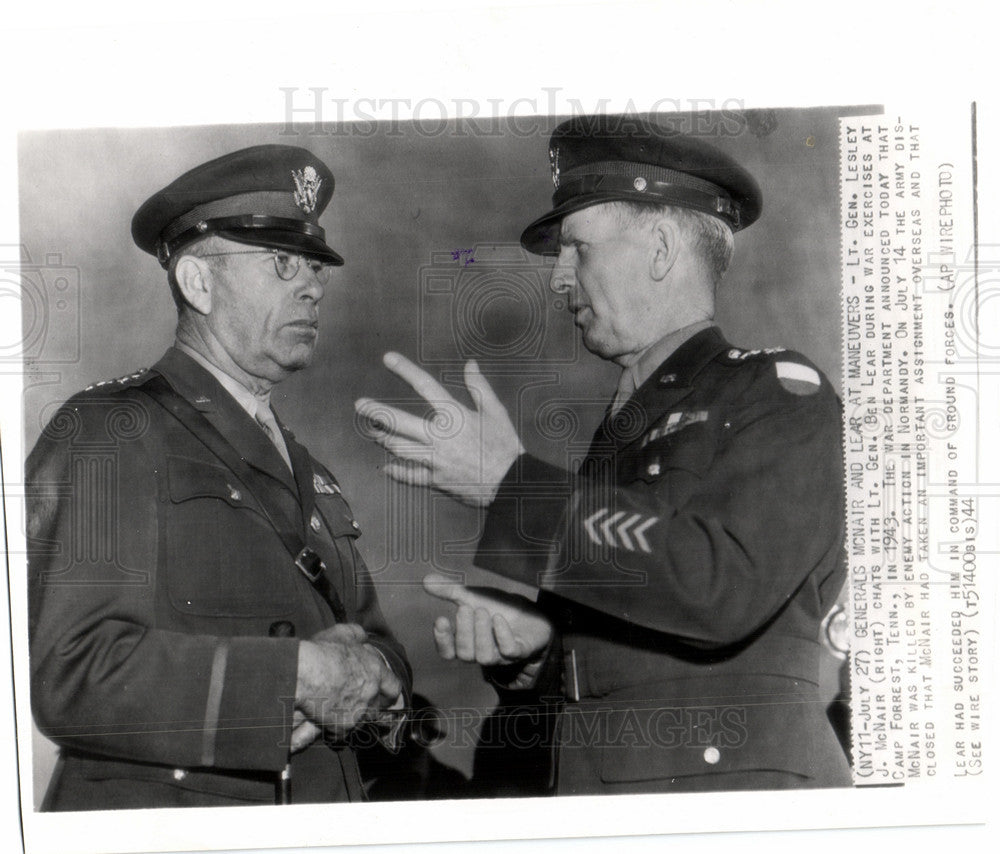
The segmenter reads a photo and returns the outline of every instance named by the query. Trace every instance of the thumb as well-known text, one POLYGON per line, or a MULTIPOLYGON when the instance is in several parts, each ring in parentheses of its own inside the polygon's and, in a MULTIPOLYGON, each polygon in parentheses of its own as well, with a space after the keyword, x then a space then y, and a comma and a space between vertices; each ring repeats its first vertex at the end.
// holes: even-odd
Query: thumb
POLYGON ((489 383, 481 372, 476 361, 471 359, 465 364, 464 377, 466 386, 478 411, 503 409, 502 405, 489 383))
POLYGON ((457 605, 470 604, 473 597, 464 585, 453 581, 440 573, 432 572, 423 578, 423 586, 426 592, 437 598, 452 602, 457 605))

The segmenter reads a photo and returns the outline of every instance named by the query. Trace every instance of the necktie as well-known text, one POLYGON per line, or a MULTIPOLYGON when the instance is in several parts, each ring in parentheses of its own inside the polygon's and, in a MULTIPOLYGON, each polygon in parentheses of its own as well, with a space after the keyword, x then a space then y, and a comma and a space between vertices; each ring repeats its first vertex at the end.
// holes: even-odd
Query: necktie
POLYGON ((631 369, 626 368, 621 375, 614 399, 613 400, 610 415, 616 415, 626 403, 637 388, 634 375, 631 369))
POLYGON ((256 418, 257 422, 275 447, 290 470, 292 469, 290 457, 274 416, 269 406, 261 402, 257 406, 256 418))

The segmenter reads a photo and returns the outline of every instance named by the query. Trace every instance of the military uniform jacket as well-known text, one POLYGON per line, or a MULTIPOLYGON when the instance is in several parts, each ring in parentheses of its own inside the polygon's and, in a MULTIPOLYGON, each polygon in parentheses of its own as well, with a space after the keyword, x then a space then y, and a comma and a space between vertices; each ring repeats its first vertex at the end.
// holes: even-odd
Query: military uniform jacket
POLYGON ((818 696, 819 626, 843 584, 843 470, 839 402, 828 380, 801 355, 782 351, 745 351, 731 347, 714 326, 691 337, 640 387, 618 413, 605 419, 577 476, 525 454, 508 473, 487 516, 476 562, 486 568, 541 589, 538 600, 560 630, 549 672, 561 672, 561 686, 539 684, 538 692, 565 695, 558 726, 558 792, 567 793, 732 788, 780 779, 775 785, 849 784, 848 766, 818 696))
MULTIPOLYGON (((61 758, 47 795, 46 809, 62 809, 274 803, 276 777, 286 765, 296 686, 298 643, 341 619, 360 624, 409 691, 410 667, 382 617, 370 576, 354 543, 360 532, 333 476, 283 429, 294 475, 259 426, 205 369, 173 348, 151 371, 91 388, 67 401, 46 427, 28 460, 30 657, 33 712, 41 731, 61 746, 61 758), (146 390, 160 376, 226 438, 257 475, 256 492, 146 390), (324 560, 331 589, 325 597, 295 565, 264 505, 269 501, 299 528, 298 536, 324 560)), ((292 758, 292 801, 354 800, 362 795, 355 757, 349 747, 325 745, 321 740, 292 758)))

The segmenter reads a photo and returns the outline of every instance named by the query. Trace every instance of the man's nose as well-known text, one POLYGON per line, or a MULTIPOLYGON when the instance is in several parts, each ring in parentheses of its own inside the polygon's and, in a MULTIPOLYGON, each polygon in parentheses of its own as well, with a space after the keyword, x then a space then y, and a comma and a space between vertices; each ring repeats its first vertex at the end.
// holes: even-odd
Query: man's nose
POLYGON ((562 295, 571 291, 576 286, 576 276, 575 269, 568 263, 557 261, 551 272, 549 282, 549 287, 554 293, 562 295))
POLYGON ((303 264, 298 277, 303 278, 297 293, 298 299, 308 299, 318 303, 323 298, 325 291, 324 285, 319 279, 316 273, 311 270, 307 265, 303 264))

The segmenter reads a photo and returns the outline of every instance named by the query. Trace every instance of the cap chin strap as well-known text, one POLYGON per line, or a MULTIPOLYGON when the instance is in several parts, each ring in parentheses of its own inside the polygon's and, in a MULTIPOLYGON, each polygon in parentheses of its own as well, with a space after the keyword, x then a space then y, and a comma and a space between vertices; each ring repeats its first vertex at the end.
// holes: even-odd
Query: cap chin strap
POLYGON ((157 243, 157 258, 162 267, 166 267, 175 250, 195 238, 233 229, 246 230, 263 229, 288 231, 318 238, 325 243, 325 230, 320 226, 301 220, 255 214, 243 215, 200 220, 176 234, 169 234, 169 228, 157 243))

